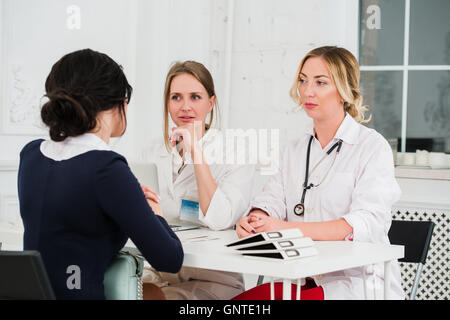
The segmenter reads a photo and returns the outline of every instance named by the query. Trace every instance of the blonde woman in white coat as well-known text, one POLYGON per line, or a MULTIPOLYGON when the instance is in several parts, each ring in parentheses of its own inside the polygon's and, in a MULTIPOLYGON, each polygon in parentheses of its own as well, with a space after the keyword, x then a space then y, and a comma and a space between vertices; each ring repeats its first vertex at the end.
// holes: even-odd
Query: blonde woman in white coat
MULTIPOLYGON (((221 131, 210 127, 217 112, 216 99, 213 80, 209 72, 202 64, 192 61, 176 62, 169 71, 166 80, 164 96, 164 139, 154 143, 143 152, 143 160, 157 164, 160 195, 143 185, 144 192, 149 199, 159 200, 163 215, 169 222, 179 220, 182 200, 198 202, 198 221, 213 230, 231 229, 245 212, 249 205, 255 166, 245 165, 227 164, 224 158, 226 152, 223 148, 225 140, 221 131), (169 115, 176 127, 169 128, 169 115)), ((179 299, 229 299, 244 290, 243 278, 241 274, 186 267, 182 267, 178 274, 160 273, 148 267, 144 272, 144 295, 148 298, 179 299)))
MULTIPOLYGON (((287 145, 281 156, 279 171, 265 187, 262 193, 252 200, 248 213, 237 224, 238 237, 244 237, 256 232, 294 228, 299 228, 305 236, 317 240, 347 240, 378 243, 389 243, 388 232, 391 222, 391 207, 399 198, 401 192, 395 178, 392 152, 388 143, 379 133, 360 124, 365 121, 359 85, 359 67, 356 59, 348 50, 337 47, 320 47, 309 52, 301 62, 290 94, 313 121, 313 126, 308 128, 304 137, 287 145)), ((364 299, 363 268, 356 268, 317 276, 307 280, 301 291, 301 299, 364 299)), ((383 264, 367 269, 369 298, 383 297, 383 264)), ((397 261, 392 264, 391 298, 404 299, 404 294, 400 285, 400 271, 397 261)), ((240 295, 235 299, 268 299, 270 291, 268 285, 262 285, 240 295)))

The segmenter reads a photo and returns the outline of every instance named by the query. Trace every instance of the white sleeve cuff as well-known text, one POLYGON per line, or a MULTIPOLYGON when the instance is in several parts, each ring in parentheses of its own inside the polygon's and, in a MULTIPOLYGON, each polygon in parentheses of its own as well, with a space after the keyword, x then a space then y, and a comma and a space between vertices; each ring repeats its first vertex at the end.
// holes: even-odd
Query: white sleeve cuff
POLYGON ((218 186, 212 198, 206 215, 199 209, 199 220, 211 229, 216 231, 220 230, 224 230, 234 226, 237 221, 233 221, 232 209, 229 201, 224 193, 223 193, 218 186))
POLYGON ((365 221, 359 214, 351 213, 344 215, 343 217, 347 222, 353 229, 353 241, 368 242, 370 242, 370 234, 365 221))

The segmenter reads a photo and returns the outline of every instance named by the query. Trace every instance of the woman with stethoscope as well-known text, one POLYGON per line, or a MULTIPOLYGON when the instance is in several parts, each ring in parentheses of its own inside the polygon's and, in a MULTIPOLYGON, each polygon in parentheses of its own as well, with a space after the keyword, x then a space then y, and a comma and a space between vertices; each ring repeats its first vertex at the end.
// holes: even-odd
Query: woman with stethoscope
MULTIPOLYGON (((313 126, 308 129, 303 137, 287 145, 281 156, 279 171, 268 183, 260 194, 253 199, 247 214, 237 223, 236 230, 240 238, 259 232, 293 228, 299 228, 305 236, 317 240, 346 240, 377 243, 389 243, 387 234, 391 223, 391 206, 399 197, 401 192, 395 178, 392 152, 388 143, 379 133, 360 124, 365 121, 359 85, 359 67, 356 59, 347 49, 327 46, 313 49, 301 61, 290 95, 313 121, 313 126)), ((363 268, 355 268, 307 278, 301 292, 301 299, 364 299, 363 268)), ((370 293, 381 299, 383 286, 383 264, 366 269, 367 281, 374 286, 370 293)), ((271 289, 267 283, 238 295, 235 299, 269 299, 271 289)), ((392 266, 391 296, 403 300, 404 294, 400 285, 400 271, 397 261, 392 266)), ((275 298, 281 294, 281 283, 275 283, 275 298)))
MULTIPOLYGON (((231 229, 245 212, 250 202, 253 179, 255 169, 253 165, 242 165, 230 164, 225 161, 226 151, 225 136, 222 131, 213 127, 214 120, 218 113, 217 100, 212 76, 203 64, 193 61, 185 61, 173 64, 167 74, 164 93, 164 139, 158 139, 142 152, 141 160, 156 163, 158 170, 159 195, 148 187, 142 186, 146 198, 159 202, 162 214, 169 222, 179 222, 183 220, 194 221, 214 230, 231 229), (175 125, 171 128, 169 122, 169 117, 175 125)), ((144 269, 144 294, 145 298, 185 299, 189 300, 200 299, 228 299, 244 291, 243 274, 186 267, 182 267, 179 273, 173 274, 161 272, 148 268, 144 269), (149 284, 155 284, 157 288, 149 284)))

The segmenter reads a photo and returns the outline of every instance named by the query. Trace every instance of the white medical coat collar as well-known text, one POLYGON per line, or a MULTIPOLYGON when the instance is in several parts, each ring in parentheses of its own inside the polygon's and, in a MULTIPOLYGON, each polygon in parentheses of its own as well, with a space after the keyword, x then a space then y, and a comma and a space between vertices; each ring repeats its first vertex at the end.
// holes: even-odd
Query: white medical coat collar
MULTIPOLYGON (((338 129, 333 139, 334 140, 338 140, 340 139, 349 144, 358 144, 358 138, 360 129, 357 122, 353 118, 353 117, 346 113, 345 117, 338 129)), ((315 136, 314 127, 312 123, 306 130, 306 134, 310 135, 315 136)))

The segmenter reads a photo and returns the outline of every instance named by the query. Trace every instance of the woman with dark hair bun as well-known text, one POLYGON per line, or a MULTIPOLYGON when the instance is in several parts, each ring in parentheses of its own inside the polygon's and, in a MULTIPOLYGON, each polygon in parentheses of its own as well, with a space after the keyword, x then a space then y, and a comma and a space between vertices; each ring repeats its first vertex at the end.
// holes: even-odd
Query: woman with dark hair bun
POLYGON ((52 68, 45 85, 47 101, 41 109, 42 120, 48 126, 51 140, 36 140, 29 143, 21 150, 18 180, 18 189, 21 215, 24 226, 24 250, 36 250, 41 253, 57 299, 104 299, 103 277, 107 267, 111 260, 130 238, 154 268, 167 272, 178 272, 183 262, 183 251, 180 241, 162 216, 159 204, 145 197, 137 180, 132 174, 124 157, 112 151, 108 144, 111 137, 120 137, 126 129, 126 113, 132 90, 120 66, 105 54, 86 49, 65 55, 52 68), (72 286, 69 281, 74 265, 79 272, 79 286, 72 286))
MULTIPOLYGON (((50 136, 53 141, 63 141, 66 137, 75 136, 94 130, 97 124, 96 118, 99 113, 108 110, 118 110, 122 118, 126 120, 126 112, 125 108, 131 98, 132 90, 120 66, 105 54, 86 49, 64 56, 54 66, 45 83, 46 96, 50 100, 42 107, 41 114, 42 120, 50 129, 50 136)), ((119 133, 114 136, 118 136, 124 133, 126 126, 119 133)))

